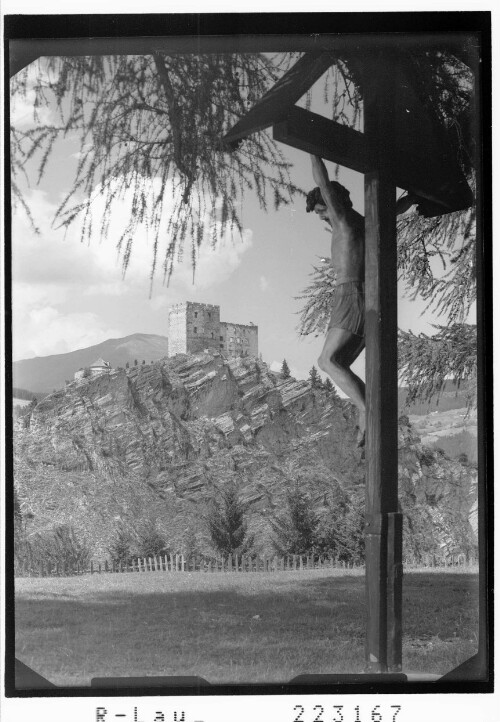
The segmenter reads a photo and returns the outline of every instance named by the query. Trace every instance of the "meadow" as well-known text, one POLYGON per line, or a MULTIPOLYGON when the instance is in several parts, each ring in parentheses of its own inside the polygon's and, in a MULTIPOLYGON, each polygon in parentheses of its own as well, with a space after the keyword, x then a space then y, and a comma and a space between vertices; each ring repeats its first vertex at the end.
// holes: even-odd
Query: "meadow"
MULTIPOLYGON (((99 574, 70 577, 16 578, 16 657, 55 684, 65 686, 88 686, 92 677, 197 675, 212 683, 284 682, 300 674, 363 672, 365 623, 364 570, 313 569, 305 571, 283 571, 272 573, 199 573, 99 574)), ((478 579, 476 570, 439 569, 409 570, 404 576, 403 671, 444 674, 477 652, 478 579)))

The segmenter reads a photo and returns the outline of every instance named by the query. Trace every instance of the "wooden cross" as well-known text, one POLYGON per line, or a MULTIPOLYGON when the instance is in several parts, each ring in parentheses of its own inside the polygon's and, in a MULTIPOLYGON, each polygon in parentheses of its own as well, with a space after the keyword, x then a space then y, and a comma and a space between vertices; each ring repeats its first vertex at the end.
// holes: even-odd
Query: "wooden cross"
POLYGON ((362 54, 350 56, 350 65, 362 87, 364 118, 364 134, 296 106, 297 101, 335 61, 335 55, 326 52, 305 54, 283 77, 225 136, 227 147, 232 150, 250 133, 272 126, 274 139, 365 174, 365 293, 367 438, 366 443, 366 508, 365 515, 367 627, 366 638, 366 672, 401 672, 402 662, 402 517, 398 505, 397 305, 396 187, 402 188, 420 197, 419 210, 427 217, 470 207, 473 195, 453 154, 445 132, 433 111, 419 95, 415 69, 407 54, 371 45, 362 54))

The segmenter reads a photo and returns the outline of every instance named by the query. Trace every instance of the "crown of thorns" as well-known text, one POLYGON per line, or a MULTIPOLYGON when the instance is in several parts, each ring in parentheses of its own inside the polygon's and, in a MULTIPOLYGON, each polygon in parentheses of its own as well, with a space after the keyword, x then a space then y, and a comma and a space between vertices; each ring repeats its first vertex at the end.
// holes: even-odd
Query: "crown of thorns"
MULTIPOLYGON (((329 185, 334 191, 338 199, 346 209, 352 208, 352 204, 349 191, 339 183, 335 181, 329 181, 329 185)), ((319 187, 316 187, 307 194, 306 201, 306 212, 312 212, 317 204, 326 205, 321 193, 319 187)))

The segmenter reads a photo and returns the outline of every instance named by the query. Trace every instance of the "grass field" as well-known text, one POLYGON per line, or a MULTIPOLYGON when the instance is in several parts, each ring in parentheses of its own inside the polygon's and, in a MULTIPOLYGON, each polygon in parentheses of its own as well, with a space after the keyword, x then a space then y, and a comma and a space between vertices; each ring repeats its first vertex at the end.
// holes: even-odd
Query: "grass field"
MULTIPOLYGON (((272 682, 287 681, 303 673, 351 673, 363 671, 365 622, 364 572, 353 570, 314 570, 271 573, 98 574, 69 578, 24 578, 16 580, 16 657, 56 685, 89 685, 91 677, 120 676, 198 675, 213 683, 272 682)), ((406 572, 404 583, 404 608, 403 671, 443 674, 477 652, 478 578, 474 571, 428 570, 406 572)))

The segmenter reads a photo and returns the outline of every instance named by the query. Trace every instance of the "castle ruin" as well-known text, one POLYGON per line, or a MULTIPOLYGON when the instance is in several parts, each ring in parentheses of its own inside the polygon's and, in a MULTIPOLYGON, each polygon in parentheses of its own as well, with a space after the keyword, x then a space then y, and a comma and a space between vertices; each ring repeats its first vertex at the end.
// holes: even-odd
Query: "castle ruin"
POLYGON ((199 353, 207 349, 214 349, 230 357, 258 357, 258 327, 250 321, 249 325, 220 322, 220 307, 216 305, 197 303, 188 301, 172 306, 169 312, 169 338, 168 355, 199 353))

